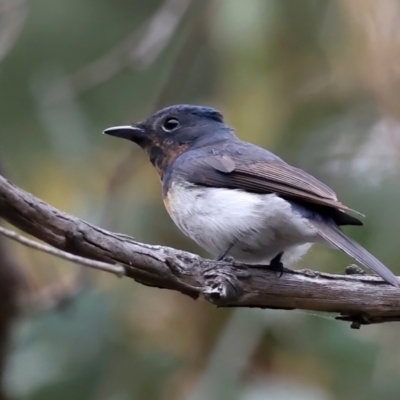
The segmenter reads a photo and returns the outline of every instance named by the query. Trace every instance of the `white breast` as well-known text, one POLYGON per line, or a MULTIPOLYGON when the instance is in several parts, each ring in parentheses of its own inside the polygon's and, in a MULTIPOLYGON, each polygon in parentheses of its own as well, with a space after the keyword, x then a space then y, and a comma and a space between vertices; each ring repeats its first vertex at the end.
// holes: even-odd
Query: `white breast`
POLYGON ((285 251, 283 260, 287 262, 305 252, 310 246, 304 244, 318 240, 314 229, 307 224, 307 220, 297 213, 293 211, 290 203, 274 194, 260 195, 238 190, 218 188, 203 188, 181 182, 172 184, 165 202, 167 210, 177 226, 188 236, 215 256, 225 251, 230 245, 235 244, 229 253, 238 261, 253 263, 268 262, 280 252, 285 251))

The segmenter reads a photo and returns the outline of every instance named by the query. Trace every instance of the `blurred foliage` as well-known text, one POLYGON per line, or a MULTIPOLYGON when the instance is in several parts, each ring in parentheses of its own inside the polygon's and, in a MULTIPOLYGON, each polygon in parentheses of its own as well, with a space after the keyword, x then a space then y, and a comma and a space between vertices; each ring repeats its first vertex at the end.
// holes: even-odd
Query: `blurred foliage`
MULTIPOLYGON (((0 156, 13 182, 61 209, 112 230, 127 233, 142 241, 171 246, 208 255, 179 233, 162 207, 158 178, 142 152, 127 143, 100 135, 105 127, 142 119, 162 106, 178 103, 204 104, 219 108, 241 138, 267 147, 291 163, 304 168, 334 188, 343 202, 367 215, 364 228, 347 231, 395 271, 400 274, 398 242, 400 221, 399 200, 400 107, 398 102, 400 87, 400 2, 395 0, 252 0, 166 1, 86 0, 18 2, 20 10, 6 16, 9 0, 1 1, 0 24, 28 12, 21 33, 0 63, 0 156), (135 52, 148 20, 169 3, 174 15, 189 3, 171 36, 154 59, 143 62, 135 52)), ((302 400, 399 398, 400 336, 397 324, 367 327, 355 332, 343 323, 298 312, 217 309, 202 301, 195 302, 179 294, 143 286, 100 273, 81 272, 81 268, 10 244, 24 267, 31 283, 26 314, 15 327, 6 379, 8 391, 14 399, 107 399, 111 400, 150 399, 269 399, 302 400)), ((338 252, 316 246, 300 265, 340 273, 351 260, 338 252)), ((166 35, 171 17, 160 20, 159 35, 166 35)))

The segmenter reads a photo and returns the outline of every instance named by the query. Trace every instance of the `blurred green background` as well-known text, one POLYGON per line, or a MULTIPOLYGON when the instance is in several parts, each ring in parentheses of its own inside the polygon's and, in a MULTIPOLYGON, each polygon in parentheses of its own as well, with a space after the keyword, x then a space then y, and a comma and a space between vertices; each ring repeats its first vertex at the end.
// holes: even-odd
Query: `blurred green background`
MULTIPOLYGON (((133 145, 100 134, 107 127, 141 120, 163 106, 179 103, 200 104, 219 108, 240 137, 274 151, 287 161, 310 172, 333 188, 345 204, 366 214, 365 227, 345 230, 399 274, 399 254, 400 56, 400 2, 396 0, 164 0, 34 0, 0 0, 0 159, 12 181, 58 208, 110 230, 126 233, 141 241, 177 247, 208 256, 179 232, 163 208, 158 177, 143 153, 133 145)), ((133 281, 87 270, 6 242, 22 267, 30 289, 21 294, 21 316, 13 327, 2 385, 10 398, 35 400, 72 399, 125 400, 208 399, 259 400, 400 399, 400 325, 393 323, 353 330, 345 323, 304 313, 249 309, 218 309, 201 300, 194 301, 178 293, 141 286, 133 281)), ((298 266, 341 273, 351 260, 338 252, 316 246, 298 266)))

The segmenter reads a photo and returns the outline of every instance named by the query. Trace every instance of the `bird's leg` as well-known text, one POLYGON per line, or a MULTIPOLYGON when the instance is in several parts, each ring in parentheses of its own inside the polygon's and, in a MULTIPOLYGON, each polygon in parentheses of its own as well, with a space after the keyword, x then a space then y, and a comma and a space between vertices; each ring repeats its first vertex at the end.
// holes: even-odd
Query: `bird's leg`
POLYGON ((232 248, 236 242, 238 240, 235 240, 235 241, 231 243, 227 249, 216 258, 216 261, 220 261, 233 262, 234 260, 235 259, 231 256, 228 256, 228 253, 232 248))
POLYGON ((279 278, 283 275, 284 267, 282 262, 281 259, 283 255, 283 252, 280 252, 271 260, 269 265, 268 268, 272 270, 274 270, 280 273, 279 276, 279 278))
POLYGON ((281 261, 282 255, 283 257, 284 252, 280 252, 271 260, 269 265, 261 265, 257 264, 249 265, 250 268, 261 269, 268 269, 279 272, 279 278, 283 275, 284 269, 283 263, 281 261))

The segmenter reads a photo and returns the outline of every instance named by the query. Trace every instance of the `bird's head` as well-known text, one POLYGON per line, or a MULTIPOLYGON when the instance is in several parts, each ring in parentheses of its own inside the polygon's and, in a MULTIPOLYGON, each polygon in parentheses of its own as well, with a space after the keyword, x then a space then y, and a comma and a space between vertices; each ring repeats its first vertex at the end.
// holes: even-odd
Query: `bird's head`
POLYGON ((127 139, 137 144, 146 151, 152 163, 161 175, 167 166, 171 164, 178 156, 196 146, 206 145, 224 138, 232 134, 231 129, 227 126, 224 123, 222 114, 215 109, 206 107, 189 105, 175 105, 163 109, 157 112, 145 120, 135 124, 108 128, 103 133, 113 136, 127 139))

